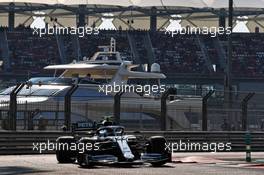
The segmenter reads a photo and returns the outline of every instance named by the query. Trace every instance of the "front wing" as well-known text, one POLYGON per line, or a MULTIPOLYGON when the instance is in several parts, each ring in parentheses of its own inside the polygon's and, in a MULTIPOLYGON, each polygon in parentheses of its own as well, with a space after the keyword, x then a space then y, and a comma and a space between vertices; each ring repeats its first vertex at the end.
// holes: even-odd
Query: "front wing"
POLYGON ((116 156, 110 155, 97 155, 93 156, 89 155, 83 155, 85 156, 85 160, 91 163, 99 165, 116 165, 114 164, 123 165, 141 165, 145 163, 156 163, 166 161, 170 162, 170 157, 166 155, 159 154, 153 153, 143 153, 142 155, 141 153, 141 158, 137 160, 131 161, 132 160, 124 161, 120 162, 116 156))

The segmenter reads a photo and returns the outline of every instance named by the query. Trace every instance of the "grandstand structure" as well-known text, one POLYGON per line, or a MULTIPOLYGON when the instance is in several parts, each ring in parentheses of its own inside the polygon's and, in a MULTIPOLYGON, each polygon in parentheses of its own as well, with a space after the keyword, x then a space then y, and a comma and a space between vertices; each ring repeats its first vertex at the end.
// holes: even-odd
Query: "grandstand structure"
MULTIPOLYGON (((0 0, 0 25, 5 26, 9 26, 9 28, 13 28, 21 24, 28 26, 33 22, 33 16, 41 16, 45 17, 45 22, 51 24, 56 23, 57 25, 68 26, 74 26, 93 25, 98 26, 103 22, 101 18, 111 19, 116 28, 131 29, 161 30, 170 25, 170 20, 181 20, 181 24, 184 26, 188 25, 191 26, 222 26, 226 25, 226 20, 228 16, 228 0, 189 0, 185 1, 171 0, 104 0, 100 1, 92 0, 80 0, 76 1, 62 0, 49 0, 45 1, 31 0, 14 0, 10 1, 6 0, 0 0)), ((257 25, 263 32, 263 21, 264 13, 262 9, 264 7, 263 0, 256 0, 252 1, 242 0, 234 0, 234 5, 235 9, 234 14, 235 19, 240 19, 237 17, 246 16, 247 25, 250 31, 254 31, 257 25)))
MULTIPOLYGON (((28 0, 0 0, 0 50, 0 58, 3 62, 1 74, 28 75, 28 71, 32 74, 47 74, 41 71, 42 67, 52 64, 68 63, 84 57, 90 57, 97 49, 97 45, 105 45, 112 36, 117 40, 117 46, 123 57, 140 64, 151 64, 155 62, 159 63, 163 72, 170 78, 181 79, 182 75, 191 79, 189 84, 211 78, 222 83, 228 57, 228 35, 213 36, 201 34, 188 34, 184 35, 178 34, 173 37, 163 33, 168 27, 175 24, 184 27, 227 27, 229 14, 228 6, 229 0, 188 0, 184 1, 172 0, 105 0, 101 1, 89 0, 68 1, 64 0, 50 0, 46 1, 28 0), (44 21, 46 25, 69 27, 74 26, 78 27, 85 26, 100 27, 106 20, 115 26, 115 30, 108 30, 101 28, 99 35, 88 35, 81 37, 74 35, 47 35, 40 37, 32 34, 31 24, 37 21, 35 19, 44 21)), ((264 0, 249 1, 243 0, 234 0, 233 23, 234 28, 240 23, 244 23, 249 33, 232 33, 232 73, 235 79, 263 79, 264 71, 264 52, 262 47, 264 35, 260 32, 264 31, 264 0)))

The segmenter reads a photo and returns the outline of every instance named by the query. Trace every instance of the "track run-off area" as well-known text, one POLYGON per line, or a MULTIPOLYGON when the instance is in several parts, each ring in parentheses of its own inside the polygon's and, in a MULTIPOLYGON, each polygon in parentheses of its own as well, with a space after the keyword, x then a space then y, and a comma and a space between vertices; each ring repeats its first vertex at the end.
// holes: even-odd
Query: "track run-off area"
POLYGON ((80 168, 78 164, 61 164, 57 163, 56 156, 53 154, 27 155, 12 155, 0 156, 0 175, 17 174, 83 174, 106 175, 112 174, 119 175, 149 175, 147 174, 156 175, 170 174, 181 175, 250 175, 263 175, 264 171, 264 153, 252 153, 252 163, 245 163, 245 152, 239 152, 237 153, 177 153, 173 155, 173 162, 169 163, 162 167, 151 167, 150 165, 146 164, 138 166, 126 167, 97 166, 90 169, 80 168))

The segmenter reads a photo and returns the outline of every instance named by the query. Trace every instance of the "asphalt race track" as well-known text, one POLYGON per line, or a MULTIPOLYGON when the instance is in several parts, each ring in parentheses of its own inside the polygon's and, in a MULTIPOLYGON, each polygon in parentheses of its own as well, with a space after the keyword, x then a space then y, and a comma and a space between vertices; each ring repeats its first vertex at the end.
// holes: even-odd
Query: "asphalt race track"
MULTIPOLYGON (((185 157, 190 155, 181 155, 177 158, 184 157, 185 163, 180 163, 176 161, 175 163, 170 163, 163 167, 157 168, 152 167, 148 165, 129 167, 96 167, 92 169, 85 169, 81 168, 76 164, 58 164, 56 160, 55 155, 20 155, 4 156, 0 156, 0 175, 17 174, 85 174, 104 175, 108 175, 112 174, 117 175, 149 175, 147 174, 156 175, 162 175, 164 174, 169 175, 173 174, 180 175, 243 175, 263 175, 264 171, 264 167, 262 164, 258 164, 258 166, 249 165, 242 161, 238 162, 230 161, 214 161, 210 155, 204 159, 204 157, 194 156, 189 159, 197 159, 201 160, 200 163, 192 163, 188 162, 188 158, 185 157)), ((243 153, 238 156, 243 156, 243 153)), ((261 158, 263 155, 261 153, 261 158)), ((230 156, 231 158, 235 156, 230 156)))

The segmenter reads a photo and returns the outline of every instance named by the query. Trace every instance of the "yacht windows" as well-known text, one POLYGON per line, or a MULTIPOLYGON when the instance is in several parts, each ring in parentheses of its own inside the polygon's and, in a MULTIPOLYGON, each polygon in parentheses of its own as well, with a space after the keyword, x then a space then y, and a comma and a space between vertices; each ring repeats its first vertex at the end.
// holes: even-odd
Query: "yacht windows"
POLYGON ((10 87, 6 89, 5 89, 0 92, 0 95, 9 95, 15 87, 10 87))
MULTIPOLYGON (((36 96, 50 96, 54 94, 60 90, 58 89, 42 89, 26 88, 25 87, 21 89, 21 90, 18 94, 18 95, 23 96, 35 95, 36 96)), ((1 92, 0 91, 0 95, 10 95, 10 94, 14 88, 15 87, 11 87, 7 89, 6 89, 1 92)))
POLYGON ((54 95, 57 91, 58 93, 59 89, 40 89, 36 91, 34 91, 31 95, 35 96, 33 95, 38 96, 49 96, 54 95))
POLYGON ((52 84, 56 84, 67 85, 71 85, 72 83, 72 79, 70 78, 54 78, 56 79, 52 82, 50 83, 52 84))
POLYGON ((108 54, 110 53, 101 53, 97 56, 96 60, 111 61, 117 60, 116 54, 112 53, 108 54))
POLYGON ((18 95, 25 96, 30 96, 28 95, 35 96, 50 96, 57 92, 58 91, 60 90, 58 89, 32 89, 34 88, 30 89, 32 88, 26 89, 28 88, 23 88, 18 94, 18 95))
POLYGON ((40 77, 36 78, 32 78, 27 81, 30 82, 33 84, 40 84, 38 83, 45 84, 57 84, 68 85, 72 84, 72 79, 70 78, 63 78, 59 77, 61 78, 55 77, 40 77))
POLYGON ((88 73, 85 77, 80 80, 80 84, 99 84, 92 78, 90 73, 88 73))
POLYGON ((17 94, 20 95, 25 95, 26 96, 31 95, 32 91, 32 89, 30 88, 24 88, 17 94))

